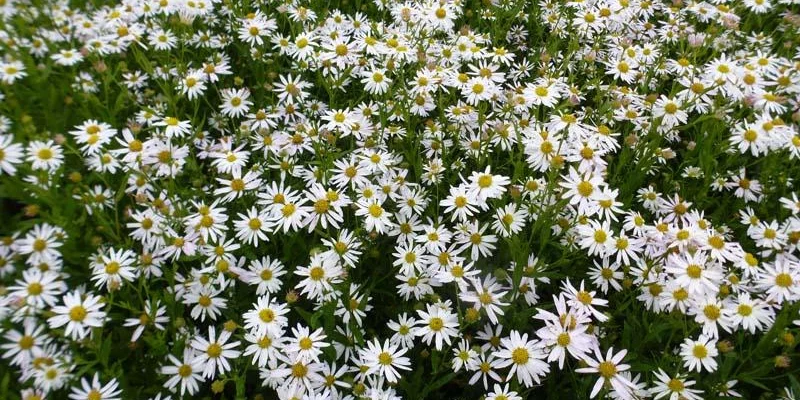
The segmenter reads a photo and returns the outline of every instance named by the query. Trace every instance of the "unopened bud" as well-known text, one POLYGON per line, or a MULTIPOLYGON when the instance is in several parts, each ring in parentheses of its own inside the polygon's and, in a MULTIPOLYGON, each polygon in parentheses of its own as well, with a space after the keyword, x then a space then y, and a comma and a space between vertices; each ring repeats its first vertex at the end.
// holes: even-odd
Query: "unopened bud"
POLYGON ((292 290, 288 291, 285 297, 286 302, 289 304, 293 304, 299 301, 299 295, 296 291, 292 290))
POLYGON ((625 137, 625 144, 629 147, 634 147, 638 143, 639 139, 637 135, 633 133, 631 133, 625 137))
POLYGON ((622 286, 626 289, 628 289, 632 287, 633 283, 632 279, 628 278, 626 278, 622 280, 622 286))
POLYGON ((793 347, 795 344, 795 339, 794 335, 790 332, 788 331, 784 331, 786 332, 783 332, 780 339, 783 344, 789 347, 793 347))
POLYGON ((93 66, 96 72, 101 73, 105 72, 107 69, 107 68, 106 64, 102 61, 97 61, 93 66))
POLYGON ((212 392, 216 394, 221 394, 224 389, 225 385, 224 381, 218 380, 216 380, 212 383, 211 388, 212 392))
POLYGON ((31 205, 27 205, 24 209, 24 213, 26 217, 34 217, 39 214, 40 209, 38 205, 34 204, 29 204, 31 205))
POLYGON ((734 350, 734 346, 733 345, 730 341, 726 340, 722 340, 717 343, 717 349, 722 353, 726 353, 730 352, 734 350))
POLYGON ((92 246, 97 247, 101 245, 103 241, 102 237, 98 236, 94 236, 91 238, 91 242, 92 246))
POLYGON ((775 357, 774 362, 775 367, 784 369, 789 367, 791 364, 791 360, 788 356, 784 355, 779 355, 775 357))

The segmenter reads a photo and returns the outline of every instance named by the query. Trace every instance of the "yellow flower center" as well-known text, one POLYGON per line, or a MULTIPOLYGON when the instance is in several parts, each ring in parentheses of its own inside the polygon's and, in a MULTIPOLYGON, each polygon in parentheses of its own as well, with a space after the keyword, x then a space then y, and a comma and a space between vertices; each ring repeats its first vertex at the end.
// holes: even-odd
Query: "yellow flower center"
POLYGON ((579 291, 576 297, 578 301, 585 305, 589 305, 593 302, 593 297, 588 292, 584 291, 579 291))
POLYGON ((86 318, 87 314, 87 310, 81 305, 77 305, 77 306, 72 307, 69 312, 69 316, 71 320, 77 322, 81 322, 86 318))
POLYGON ((601 230, 598 230, 594 232, 594 238, 595 242, 600 243, 605 243, 607 239, 607 235, 605 231, 601 230))
POLYGON ((753 311, 753 309, 750 305, 744 304, 740 304, 737 308, 737 312, 741 315, 746 317, 751 315, 753 311))
POLYGON ((221 346, 216 342, 209 345, 206 351, 207 355, 211 358, 215 358, 219 357, 222 353, 222 346, 221 346))
POLYGON ((272 322, 273 321, 275 316, 274 312, 270 309, 262 309, 259 313, 259 317, 263 322, 268 323, 272 322))
POLYGON ((479 176, 478 182, 478 186, 481 188, 487 188, 491 186, 493 182, 493 179, 492 175, 486 174, 479 176))
POLYGON ((609 361, 604 361, 598 364, 598 369, 599 373, 604 379, 609 379, 616 375, 617 372, 616 365, 609 361))
POLYGON ((28 335, 24 335, 18 342, 18 345, 20 349, 24 350, 28 350, 32 348, 34 346, 35 342, 33 337, 28 335))
POLYGON ((115 261, 113 261, 105 265, 105 272, 110 275, 115 274, 119 271, 120 267, 119 263, 115 261))
POLYGON ((788 288, 789 287, 793 284, 793 280, 791 276, 787 273, 781 273, 775 276, 775 284, 780 287, 784 288, 788 288))
POLYGON ((35 252, 41 252, 45 250, 47 246, 47 242, 44 239, 38 238, 36 239, 35 239, 32 246, 35 252))
POLYGON ((42 293, 43 289, 43 286, 38 282, 33 282, 29 284, 28 284, 27 288, 28 294, 32 296, 36 296, 42 293))
POLYGON ((708 350, 707 349, 704 345, 698 344, 693 347, 692 352, 693 356, 697 358, 701 359, 705 358, 708 354, 708 350))
POLYGON ((294 364, 291 369, 292 376, 296 378, 303 378, 307 375, 308 371, 308 369, 305 365, 300 362, 299 362, 295 364, 294 364))
POLYGON ((683 382, 681 380, 677 379, 672 379, 668 382, 667 386, 669 390, 676 393, 680 393, 684 391, 685 386, 683 382))
POLYGON ((562 347, 566 347, 570 344, 571 340, 570 336, 568 333, 564 332, 560 334, 559 334, 557 338, 557 344, 562 347))
POLYGON ((309 274, 310 278, 315 281, 319 281, 320 280, 324 277, 325 273, 323 268, 319 266, 315 266, 310 270, 309 274))
POLYGON ((384 365, 391 365, 391 364, 393 360, 391 356, 388 352, 383 352, 379 354, 378 359, 379 364, 384 365))
POLYGON ((686 269, 686 272, 689 277, 693 279, 697 279, 701 277, 702 269, 699 265, 695 264, 689 264, 686 269))
POLYGON ((314 209, 316 213, 321 214, 327 213, 329 209, 329 201, 326 199, 319 199, 321 200, 317 200, 314 204, 314 209))
POLYGON ((377 204, 373 204, 369 206, 368 211, 371 216, 375 218, 379 218, 383 213, 383 210, 381 206, 377 204))
POLYGON ((579 194, 583 197, 588 197, 592 194, 594 190, 593 186, 590 182, 586 181, 581 181, 577 186, 577 190, 579 194))
POLYGON ((296 206, 293 204, 289 203, 284 205, 281 210, 282 214, 284 217, 288 217, 294 214, 296 210, 296 206))
POLYGON ((713 248, 720 250, 724 248, 724 240, 719 236, 716 235, 711 237, 708 240, 709 245, 713 248))
POLYGON ((430 330, 439 332, 444 326, 444 322, 441 318, 437 317, 432 317, 434 318, 431 318, 428 325, 429 325, 430 330))
POLYGON ((530 358, 530 355, 527 349, 520 347, 513 350, 512 355, 512 361, 517 364, 527 364, 530 358))
POLYGON ((178 375, 183 378, 187 378, 191 376, 193 371, 191 366, 187 364, 182 364, 178 369, 178 375))
POLYGON ((142 146, 142 141, 137 139, 132 139, 128 145, 128 150, 132 151, 133 152, 137 152, 142 151, 143 145, 142 146))
POLYGON ((472 233, 470 237, 470 242, 474 245, 479 245, 482 241, 482 236, 478 233, 472 233))
POLYGON ((720 308, 713 304, 709 304, 704 307, 703 312, 706 317, 710 320, 716 320, 720 317, 721 313, 721 312, 720 308))
POLYGON ((53 153, 51 149, 47 148, 41 148, 37 153, 37 157, 42 160, 48 160, 52 158, 53 157, 53 153))

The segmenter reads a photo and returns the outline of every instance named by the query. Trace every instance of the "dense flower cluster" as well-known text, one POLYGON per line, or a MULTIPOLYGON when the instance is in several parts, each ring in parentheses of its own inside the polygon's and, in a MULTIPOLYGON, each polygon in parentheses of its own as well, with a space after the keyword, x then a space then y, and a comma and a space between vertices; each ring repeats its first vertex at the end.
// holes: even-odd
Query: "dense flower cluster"
POLYGON ((455 398, 516 399, 558 393, 569 384, 577 397, 684 399, 754 396, 762 391, 790 398, 799 390, 796 374, 800 289, 800 201, 792 186, 800 176, 800 26, 797 0, 602 0, 529 2, 448 0, 372 1, 328 9, 314 1, 126 0, 111 5, 77 7, 66 1, 7 0, 0 4, 0 34, 5 52, 0 64, 0 180, 4 211, 0 252, 0 350, 17 398, 140 399, 189 398, 214 393, 226 398, 335 399, 455 398))

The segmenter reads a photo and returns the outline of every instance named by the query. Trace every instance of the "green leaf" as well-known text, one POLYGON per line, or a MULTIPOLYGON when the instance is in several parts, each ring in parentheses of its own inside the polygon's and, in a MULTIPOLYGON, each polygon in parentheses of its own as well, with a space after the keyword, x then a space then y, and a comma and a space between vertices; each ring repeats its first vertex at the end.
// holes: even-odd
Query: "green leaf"
POLYGON ((422 393, 421 397, 426 399, 427 394, 434 390, 439 388, 452 380, 456 375, 455 373, 451 372, 446 375, 441 377, 429 384, 424 387, 422 393))
POLYGON ((313 315, 307 311, 298 306, 296 306, 292 309, 296 312, 303 318, 308 325, 312 325, 312 323, 313 315))
POLYGON ((107 367, 108 365, 109 358, 111 351, 112 340, 110 335, 104 339, 101 345, 100 349, 98 353, 98 358, 103 366, 107 367))
POLYGON ((770 391, 770 388, 764 385, 753 379, 745 377, 739 376, 739 377, 743 383, 744 382, 757 387, 765 390, 770 391))

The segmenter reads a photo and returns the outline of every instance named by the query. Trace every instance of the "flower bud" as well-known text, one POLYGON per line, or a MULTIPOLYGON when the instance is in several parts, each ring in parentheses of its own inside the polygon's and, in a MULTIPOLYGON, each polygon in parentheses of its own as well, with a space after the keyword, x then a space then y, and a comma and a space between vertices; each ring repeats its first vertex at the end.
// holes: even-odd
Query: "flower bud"
POLYGON ((632 279, 628 278, 626 278, 622 280, 622 285, 625 289, 629 289, 632 287, 633 283, 632 279))
POLYGON ((638 143, 639 139, 637 135, 633 133, 631 133, 625 137, 625 144, 629 147, 634 147, 638 143))
POLYGON ((791 360, 788 356, 784 355, 779 355, 775 357, 774 362, 775 367, 784 369, 789 367, 791 364, 791 360))
POLYGON ((25 216, 30 218, 34 217, 39 214, 40 208, 38 205, 34 204, 30 204, 30 205, 25 206, 24 211, 25 216))
POLYGON ((223 391, 225 386, 225 382, 221 380, 216 380, 211 384, 211 389, 214 394, 219 394, 223 391))
POLYGON ((285 297, 285 301, 289 304, 293 304, 299 301, 300 299, 299 295, 296 291, 292 290, 291 290, 289 291, 288 291, 285 297))
POLYGON ((103 241, 102 237, 98 236, 93 236, 91 239, 91 243, 93 247, 97 247, 101 245, 103 241))
POLYGON ((788 347, 793 347, 797 341, 792 333, 788 331, 784 331, 781 335, 780 339, 782 343, 782 344, 788 347))
POLYGON ((734 350, 734 347, 732 343, 728 340, 722 340, 717 343, 717 348, 720 353, 726 353, 730 352, 734 350))
POLYGON ((102 61, 97 61, 99 62, 94 63, 93 67, 97 73, 104 73, 108 68, 106 64, 102 61))

